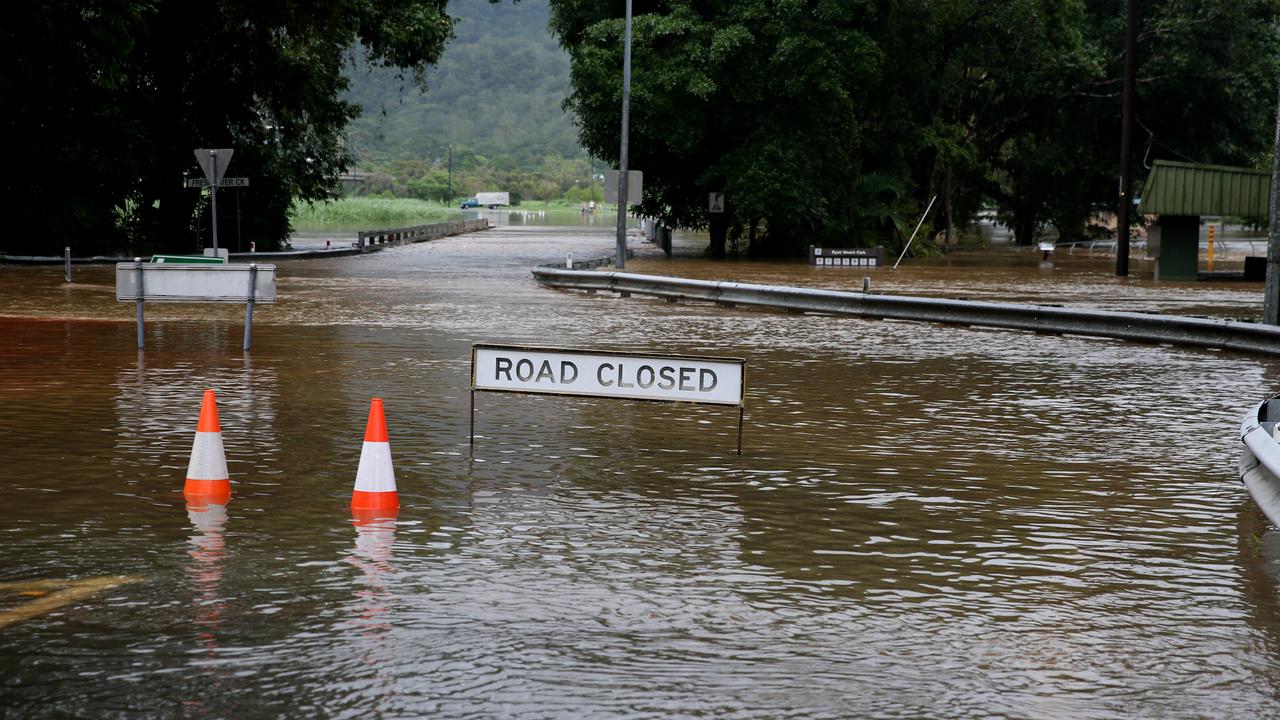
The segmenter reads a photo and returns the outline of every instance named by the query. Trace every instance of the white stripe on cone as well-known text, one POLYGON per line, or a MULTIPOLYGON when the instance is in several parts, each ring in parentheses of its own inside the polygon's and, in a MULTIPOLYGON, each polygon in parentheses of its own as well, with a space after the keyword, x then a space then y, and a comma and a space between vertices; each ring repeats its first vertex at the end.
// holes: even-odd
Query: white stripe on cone
POLYGON ((202 432, 196 431, 186 477, 193 480, 229 480, 229 475, 225 458, 221 432, 202 432))
POLYGON ((373 442, 365 441, 363 445, 354 490, 360 492, 397 492, 392 462, 389 442, 373 442))

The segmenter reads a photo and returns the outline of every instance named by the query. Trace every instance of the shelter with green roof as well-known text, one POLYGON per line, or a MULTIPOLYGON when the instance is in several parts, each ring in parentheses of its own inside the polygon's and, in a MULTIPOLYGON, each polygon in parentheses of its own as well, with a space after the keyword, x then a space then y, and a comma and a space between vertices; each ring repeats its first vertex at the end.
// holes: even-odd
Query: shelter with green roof
POLYGON ((1148 230, 1148 251, 1156 257, 1155 278, 1160 279, 1197 279, 1199 269, 1199 228, 1201 215, 1259 217, 1267 217, 1269 209, 1270 174, 1268 170, 1156 160, 1151 169, 1138 208, 1138 213, 1159 216, 1157 223, 1148 230))

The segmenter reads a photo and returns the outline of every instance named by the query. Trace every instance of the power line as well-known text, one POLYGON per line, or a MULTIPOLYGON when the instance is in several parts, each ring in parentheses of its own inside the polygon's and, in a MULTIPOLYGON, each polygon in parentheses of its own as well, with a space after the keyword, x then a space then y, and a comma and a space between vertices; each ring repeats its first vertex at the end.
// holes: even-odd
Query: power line
MULTIPOLYGON (((1148 143, 1148 150, 1151 142, 1153 142, 1183 160, 1194 163, 1200 163, 1202 161, 1189 157, 1170 146, 1156 139, 1154 132, 1142 123, 1140 119, 1135 117, 1135 122, 1147 132, 1149 136, 1148 143)), ((1144 158, 1144 166, 1145 164, 1145 156, 1144 158)), ((1149 169, 1149 165, 1145 166, 1149 169)))

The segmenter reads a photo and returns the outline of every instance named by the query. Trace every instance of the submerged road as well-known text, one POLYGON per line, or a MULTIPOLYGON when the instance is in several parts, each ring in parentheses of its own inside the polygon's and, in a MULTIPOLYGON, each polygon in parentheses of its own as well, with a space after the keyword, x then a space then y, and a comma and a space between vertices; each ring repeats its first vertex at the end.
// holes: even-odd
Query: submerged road
MULTIPOLYGON (((1240 412, 1280 385, 1280 361, 1250 355, 1070 337, 738 309, 541 289, 529 274, 535 264, 611 254, 610 230, 509 227, 361 256, 279 264, 280 304, 256 308, 253 352, 241 354, 242 306, 148 305, 147 351, 135 350, 131 305, 115 303, 110 268, 77 268, 75 284, 63 286, 61 268, 0 268, 0 435, 4 440, 0 609, 21 607, 54 581, 120 576, 133 580, 0 630, 0 694, 14 715, 260 715, 490 717, 1263 717, 1274 713, 1280 686, 1280 545, 1235 477, 1240 412), (610 400, 480 394, 474 461, 467 454, 470 344, 479 342, 745 357, 748 366, 745 454, 735 457, 737 409, 610 400), (401 505, 395 524, 354 527, 348 507, 371 397, 384 398, 401 505), (203 389, 216 389, 233 495, 225 509, 186 508, 180 492, 203 389)), ((1255 309, 1261 289, 1242 285, 1166 285, 1108 277, 1106 261, 1064 260, 1051 269, 1012 253, 986 265, 964 258, 871 274, 877 291, 1245 317, 1255 309)), ((786 264, 719 263, 647 256, 628 262, 627 271, 818 287, 861 287, 861 276, 786 264)))

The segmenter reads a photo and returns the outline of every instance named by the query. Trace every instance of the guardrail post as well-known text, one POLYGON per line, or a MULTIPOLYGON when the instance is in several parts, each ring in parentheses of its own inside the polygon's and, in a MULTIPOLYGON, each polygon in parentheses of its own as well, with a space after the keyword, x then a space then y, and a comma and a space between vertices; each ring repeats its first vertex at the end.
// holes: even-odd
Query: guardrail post
POLYGON ((143 267, 142 262, 140 257, 135 257, 134 264, 136 283, 136 324, 137 346, 139 350, 144 349, 144 312, 143 308, 144 298, 144 290, 143 267))
POLYGON ((65 282, 69 284, 72 282, 71 271, 71 248, 68 246, 64 248, 65 268, 65 282))
POLYGON ((247 297, 245 327, 243 345, 243 350, 247 352, 250 348, 251 338, 251 328, 256 292, 256 281, 258 268, 256 263, 250 263, 249 268, 248 293, 247 297))

